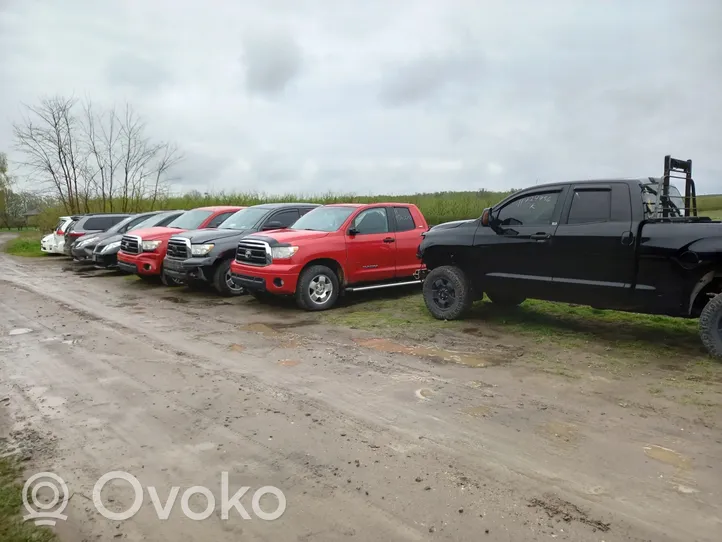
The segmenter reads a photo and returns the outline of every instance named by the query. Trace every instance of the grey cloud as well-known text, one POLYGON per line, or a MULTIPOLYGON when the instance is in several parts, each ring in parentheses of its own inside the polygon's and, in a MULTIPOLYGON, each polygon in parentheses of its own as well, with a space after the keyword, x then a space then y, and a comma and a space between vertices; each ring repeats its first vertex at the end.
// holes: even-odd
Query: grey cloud
POLYGON ((289 34, 275 33, 265 35, 255 34, 244 40, 244 49, 241 60, 245 71, 245 83, 247 91, 254 93, 273 95, 282 92, 294 78, 300 74, 303 64, 303 56, 300 46, 289 34))
POLYGON ((428 98, 436 96, 443 90, 454 85, 460 85, 462 90, 465 85, 469 85, 479 81, 484 67, 483 57, 480 52, 472 50, 467 52, 446 54, 435 53, 394 64, 388 67, 382 81, 379 97, 382 104, 389 106, 395 106, 418 103, 428 98))
POLYGON ((126 52, 112 57, 108 62, 106 68, 106 72, 109 83, 116 85, 128 85, 136 88, 140 90, 154 90, 162 85, 171 81, 171 75, 167 69, 160 63, 138 55, 133 53, 126 52))
POLYGON ((174 182, 181 185, 195 187, 206 187, 215 184, 222 176, 224 170, 233 164, 229 156, 214 156, 197 151, 184 151, 183 158, 174 169, 174 182))

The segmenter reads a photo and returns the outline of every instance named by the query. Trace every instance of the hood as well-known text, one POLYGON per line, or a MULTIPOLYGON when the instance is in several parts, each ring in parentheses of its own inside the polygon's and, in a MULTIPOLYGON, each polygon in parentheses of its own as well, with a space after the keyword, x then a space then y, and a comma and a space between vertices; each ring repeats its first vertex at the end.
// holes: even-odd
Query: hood
POLYGON ((215 229, 199 229, 186 231, 177 235, 190 240, 192 244, 203 244, 215 241, 231 238, 239 239, 252 231, 250 230, 215 229))
POLYGON ((253 238, 265 241, 269 243, 269 245, 274 246, 285 244, 294 244, 300 242, 309 241, 326 237, 330 234, 330 232, 314 231, 285 229, 272 232, 252 234, 253 238))
POLYGON ((86 234, 86 236, 79 238, 78 243, 87 239, 91 239, 91 241, 83 246, 91 246, 95 245, 104 240, 110 237, 117 235, 116 233, 101 232, 94 234, 86 234))
POLYGON ((443 223, 432 227, 429 231, 435 231, 441 229, 446 229, 455 228, 467 224, 474 222, 474 221, 478 219, 469 219, 465 220, 460 220, 443 223))
POLYGON ((143 240, 166 240, 172 236, 184 233, 186 230, 176 228, 158 227, 152 227, 143 229, 133 230, 126 235, 138 236, 143 240))
POLYGON ((104 246, 110 244, 114 242, 119 242, 121 241, 124 234, 113 234, 106 236, 101 240, 97 243, 93 243, 95 244, 104 246))

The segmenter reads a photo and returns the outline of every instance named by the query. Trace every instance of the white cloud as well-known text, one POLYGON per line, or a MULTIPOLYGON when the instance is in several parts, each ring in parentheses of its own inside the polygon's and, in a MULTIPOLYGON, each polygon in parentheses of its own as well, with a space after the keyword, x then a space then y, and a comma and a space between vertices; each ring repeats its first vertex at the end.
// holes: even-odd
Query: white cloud
POLYGON ((126 0, 120 3, 91 0, 0 0, 0 147, 13 159, 11 123, 19 118, 20 104, 58 93, 92 97, 98 105, 131 101, 142 114, 154 136, 175 141, 189 156, 178 169, 178 189, 201 189, 383 193, 460 189, 502 189, 551 180, 612 176, 659 175, 663 156, 669 153, 694 160, 699 192, 721 192, 722 115, 722 4, 717 0, 648 0, 581 3, 577 0, 510 0, 503 3, 478 0, 321 1, 250 1, 126 0))

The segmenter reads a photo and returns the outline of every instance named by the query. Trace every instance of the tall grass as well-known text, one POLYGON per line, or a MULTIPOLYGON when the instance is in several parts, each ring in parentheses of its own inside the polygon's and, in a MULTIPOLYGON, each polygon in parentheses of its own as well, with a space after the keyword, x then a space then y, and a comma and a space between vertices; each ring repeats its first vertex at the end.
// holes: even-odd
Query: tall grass
MULTIPOLYGON (((231 205, 248 206, 272 202, 310 202, 322 204, 339 203, 405 202, 417 205, 430 225, 456 220, 475 218, 481 215, 484 208, 495 204, 511 193, 483 191, 421 193, 398 196, 379 195, 375 196, 361 196, 349 194, 329 193, 322 195, 294 194, 267 195, 250 192, 230 193, 223 192, 201 196, 190 194, 166 198, 156 201, 154 206, 150 200, 139 200, 129 212, 138 212, 162 209, 191 209, 202 206, 221 205, 231 205)), ((53 228, 59 216, 65 214, 65 210, 61 205, 46 209, 38 218, 38 224, 41 230, 48 231, 53 228)), ((698 209, 703 212, 722 209, 722 195, 698 196, 698 209)), ((89 201, 89 212, 107 212, 112 209, 107 202, 104 210, 101 201, 89 201)), ((122 212, 120 200, 113 202, 112 211, 122 212)))

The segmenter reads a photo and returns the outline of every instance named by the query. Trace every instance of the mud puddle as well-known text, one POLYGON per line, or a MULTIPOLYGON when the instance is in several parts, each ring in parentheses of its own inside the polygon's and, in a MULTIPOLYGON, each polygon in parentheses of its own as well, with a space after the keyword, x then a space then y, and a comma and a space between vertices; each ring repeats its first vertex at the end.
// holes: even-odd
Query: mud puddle
POLYGON ((644 447, 644 453, 649 457, 659 462, 667 464, 682 470, 689 470, 691 467, 691 462, 689 458, 671 449, 655 445, 649 445, 644 447))
POLYGON ((471 367, 481 368, 502 363, 501 360, 492 356, 483 356, 478 354, 462 352, 457 352, 433 347, 419 346, 409 346, 394 342, 387 339, 375 338, 371 339, 356 339, 355 342, 360 346, 387 353, 397 353, 426 358, 436 362, 447 363, 454 363, 471 367))

